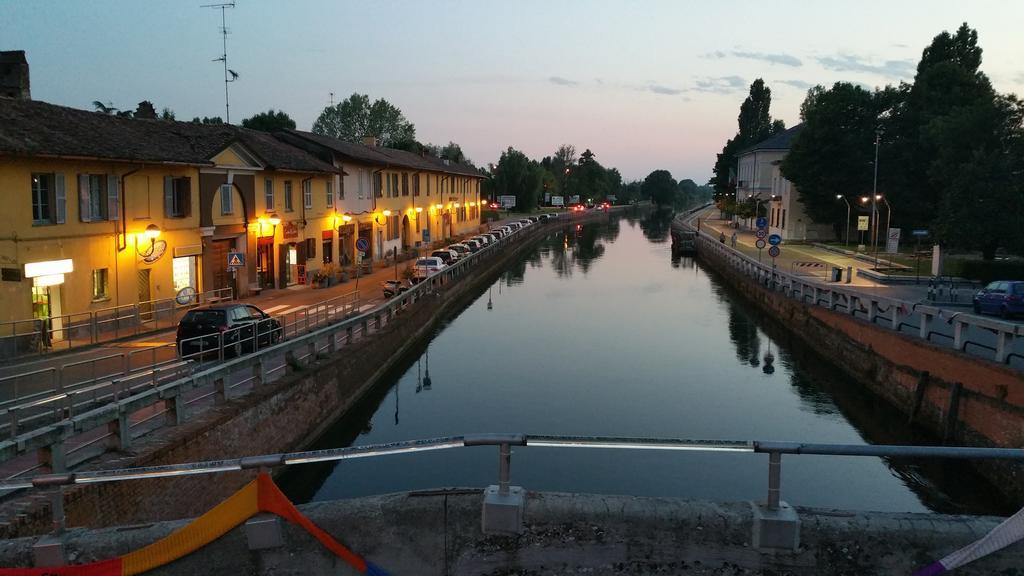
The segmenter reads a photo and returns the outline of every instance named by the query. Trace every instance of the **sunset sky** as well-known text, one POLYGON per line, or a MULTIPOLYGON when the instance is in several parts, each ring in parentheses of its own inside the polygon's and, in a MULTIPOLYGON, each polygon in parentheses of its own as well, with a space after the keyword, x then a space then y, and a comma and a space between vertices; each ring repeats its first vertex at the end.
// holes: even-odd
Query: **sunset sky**
MULTIPOLYGON (((626 179, 638 179, 659 167, 702 183, 710 177, 715 154, 736 130, 736 115, 751 81, 761 76, 773 90, 772 115, 791 125, 798 121, 798 109, 808 86, 846 80, 871 87, 911 80, 922 50, 936 34, 965 22, 978 30, 984 53, 983 68, 999 91, 1024 93, 1024 1, 922 2, 728 2, 526 1, 372 2, 239 0, 227 13, 229 66, 241 76, 231 87, 232 122, 272 107, 284 110, 307 130, 333 94, 337 102, 355 91, 391 101, 415 124, 420 142, 458 142, 477 165, 493 161, 510 145, 538 159, 565 142, 593 150, 604 165, 618 167, 626 179)), ((222 68, 212 60, 221 54, 220 10, 199 7, 203 2, 0 0, 0 50, 24 49, 30 62, 33 99, 87 109, 95 99, 128 109, 144 98, 175 111, 178 119, 224 115, 222 68)))

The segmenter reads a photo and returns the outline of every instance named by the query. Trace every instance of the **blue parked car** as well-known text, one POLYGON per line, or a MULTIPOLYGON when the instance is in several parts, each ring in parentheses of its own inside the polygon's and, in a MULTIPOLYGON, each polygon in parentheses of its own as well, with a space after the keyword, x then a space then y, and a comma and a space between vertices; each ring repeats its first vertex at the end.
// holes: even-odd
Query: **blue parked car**
POLYGON ((1008 318, 1014 315, 1024 314, 1024 281, 996 281, 991 283, 974 295, 973 306, 975 314, 986 313, 997 314, 1004 318, 1008 318))

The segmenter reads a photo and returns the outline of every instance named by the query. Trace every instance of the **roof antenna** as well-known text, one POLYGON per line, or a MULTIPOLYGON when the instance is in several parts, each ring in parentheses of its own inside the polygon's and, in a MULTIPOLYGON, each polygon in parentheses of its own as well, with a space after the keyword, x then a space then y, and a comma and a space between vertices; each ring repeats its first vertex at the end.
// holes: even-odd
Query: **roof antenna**
POLYGON ((333 92, 329 92, 330 98, 330 106, 333 107, 334 105, 334 92, 332 91, 333 92))
POLYGON ((222 23, 221 30, 223 45, 223 51, 221 56, 213 61, 218 61, 223 62, 225 90, 225 109, 226 113, 225 120, 225 124, 230 124, 230 113, 228 89, 228 84, 236 80, 239 76, 236 72, 228 68, 226 44, 227 36, 230 32, 226 26, 226 8, 235 8, 235 1, 225 3, 205 5, 200 7, 219 8, 222 13, 222 23))

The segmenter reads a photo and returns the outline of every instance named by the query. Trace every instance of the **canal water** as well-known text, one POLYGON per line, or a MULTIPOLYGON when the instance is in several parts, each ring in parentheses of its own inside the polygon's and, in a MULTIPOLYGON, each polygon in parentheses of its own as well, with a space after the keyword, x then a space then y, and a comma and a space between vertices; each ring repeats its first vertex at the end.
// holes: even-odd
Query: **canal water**
MULTIPOLYGON (((554 232, 512 265, 469 305, 443 322, 428 343, 413 352, 375 393, 322 437, 314 448, 340 447, 484 432, 738 440, 778 440, 832 443, 929 443, 904 423, 906 418, 864 392, 830 363, 797 343, 789 328, 761 314, 697 261, 672 254, 669 232, 670 215, 639 211, 600 222, 554 232)), ((512 456, 512 483, 533 490, 679 497, 736 501, 766 498, 767 455, 518 447, 512 456)), ((790 504, 878 511, 1013 513, 1013 506, 995 496, 992 487, 961 463, 818 456, 783 456, 782 495, 790 504)), ((480 447, 295 466, 279 480, 292 500, 303 502, 444 487, 481 487, 497 482, 497 447, 480 447)))

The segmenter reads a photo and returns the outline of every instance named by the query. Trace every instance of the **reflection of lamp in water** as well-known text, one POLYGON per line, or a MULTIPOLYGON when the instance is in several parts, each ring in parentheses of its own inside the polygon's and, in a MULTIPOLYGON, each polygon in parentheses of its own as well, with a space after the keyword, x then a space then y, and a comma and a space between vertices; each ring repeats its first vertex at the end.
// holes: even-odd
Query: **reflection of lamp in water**
POLYGON ((417 361, 417 385, 415 391, 418 394, 422 389, 421 365, 421 361, 419 358, 417 361))
POLYGON ((488 296, 487 309, 489 310, 493 309, 493 304, 491 296, 492 292, 493 284, 490 288, 489 286, 488 296))
POLYGON ((425 374, 423 378, 422 386, 424 390, 430 390, 432 384, 431 379, 429 373, 429 343, 425 353, 426 360, 425 364, 425 374))
POLYGON ((764 364, 762 368, 763 372, 768 375, 773 374, 775 370, 773 364, 774 360, 774 356, 771 351, 771 343, 769 339, 768 344, 768 348, 764 355, 763 360, 764 364))

